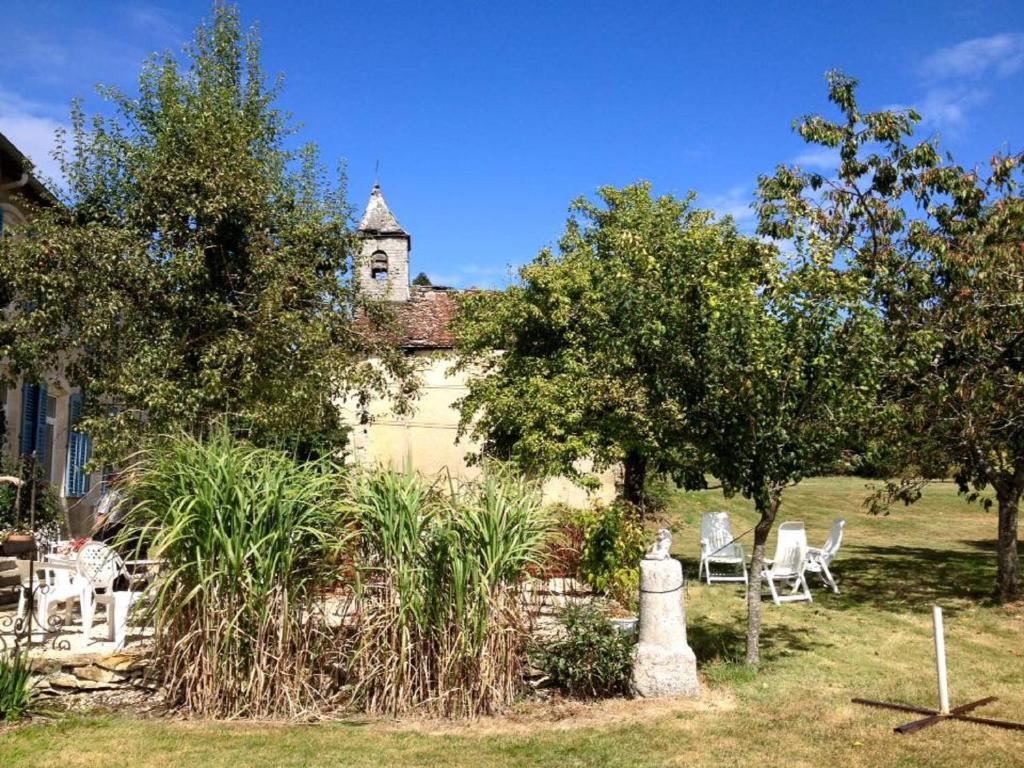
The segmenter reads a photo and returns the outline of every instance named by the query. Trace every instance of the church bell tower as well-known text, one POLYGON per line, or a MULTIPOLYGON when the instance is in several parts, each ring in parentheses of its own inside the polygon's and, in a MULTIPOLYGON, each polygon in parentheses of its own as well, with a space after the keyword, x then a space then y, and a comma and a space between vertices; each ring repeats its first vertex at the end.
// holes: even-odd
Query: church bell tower
POLYGON ((411 236, 405 232, 386 204, 378 182, 374 187, 357 231, 362 243, 355 270, 360 291, 374 299, 396 302, 408 301, 410 296, 409 256, 411 249, 411 236))

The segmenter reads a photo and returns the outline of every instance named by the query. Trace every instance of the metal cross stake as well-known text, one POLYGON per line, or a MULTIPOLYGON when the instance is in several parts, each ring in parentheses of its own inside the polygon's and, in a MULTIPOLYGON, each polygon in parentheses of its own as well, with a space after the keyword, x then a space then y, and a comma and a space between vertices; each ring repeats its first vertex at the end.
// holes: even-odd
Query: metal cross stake
POLYGON ((875 707, 925 715, 925 717, 896 727, 894 731, 900 734, 912 733, 945 720, 957 720, 1007 729, 1020 730, 1024 731, 1024 723, 1020 723, 968 716, 967 713, 997 700, 997 697, 988 697, 950 709, 949 703, 948 684, 946 666, 942 609, 938 606, 933 606, 933 616, 935 639, 936 662, 939 696, 939 709, 937 710, 858 698, 851 699, 855 703, 875 707))

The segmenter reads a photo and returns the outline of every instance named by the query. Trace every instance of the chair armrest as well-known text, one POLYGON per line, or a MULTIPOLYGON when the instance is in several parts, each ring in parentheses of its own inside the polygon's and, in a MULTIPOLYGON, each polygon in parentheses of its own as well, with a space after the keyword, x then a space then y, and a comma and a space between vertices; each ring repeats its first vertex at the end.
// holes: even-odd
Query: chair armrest
POLYGON ((36 563, 36 570, 46 570, 70 572, 77 575, 78 571, 77 566, 69 563, 55 562, 47 562, 36 563))

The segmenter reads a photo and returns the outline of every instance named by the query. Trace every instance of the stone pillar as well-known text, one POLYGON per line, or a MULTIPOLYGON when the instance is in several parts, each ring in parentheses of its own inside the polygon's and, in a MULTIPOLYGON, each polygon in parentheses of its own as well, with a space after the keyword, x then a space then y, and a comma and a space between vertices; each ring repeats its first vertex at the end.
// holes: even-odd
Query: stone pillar
POLYGON ((662 553, 656 545, 640 565, 640 577, 639 640, 636 651, 632 679, 633 694, 642 697, 697 697, 699 693, 695 655, 687 644, 682 567, 680 562, 667 556, 667 545, 662 553))

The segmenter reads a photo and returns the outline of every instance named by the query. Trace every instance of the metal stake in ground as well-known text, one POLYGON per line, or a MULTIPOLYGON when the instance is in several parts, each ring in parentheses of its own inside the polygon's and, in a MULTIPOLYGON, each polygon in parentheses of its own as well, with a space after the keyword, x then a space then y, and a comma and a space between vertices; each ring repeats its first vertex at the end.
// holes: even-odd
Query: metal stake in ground
POLYGON ((858 698, 851 699, 855 703, 875 707, 926 715, 925 717, 894 728, 895 733, 909 734, 945 720, 950 719, 1008 729, 1024 731, 1024 724, 1020 723, 967 716, 968 712, 997 700, 997 697, 988 697, 950 709, 944 639, 944 630, 942 610, 939 606, 933 606, 933 619, 937 677, 940 709, 936 710, 858 698))

